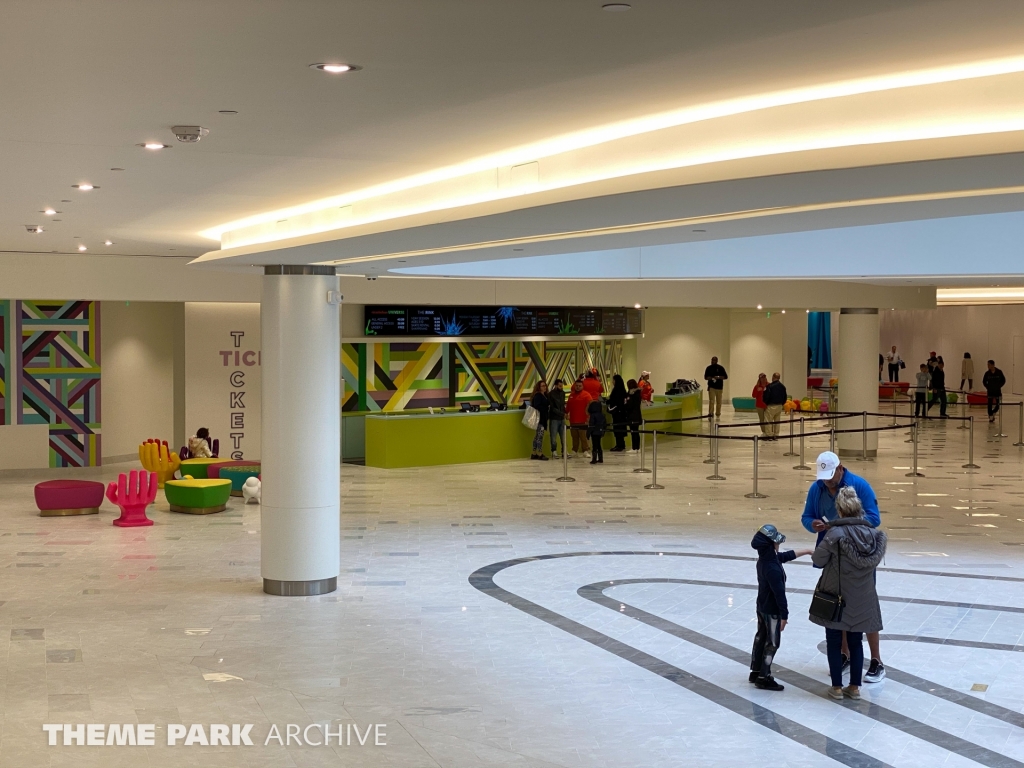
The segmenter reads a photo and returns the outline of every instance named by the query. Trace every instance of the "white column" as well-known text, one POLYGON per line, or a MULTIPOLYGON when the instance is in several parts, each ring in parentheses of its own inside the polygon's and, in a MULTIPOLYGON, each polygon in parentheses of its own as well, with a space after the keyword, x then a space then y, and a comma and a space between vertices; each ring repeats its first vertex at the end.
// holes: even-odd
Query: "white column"
POLYGON ((782 318, 782 380, 790 396, 798 401, 807 395, 807 370, 808 324, 807 315, 804 309, 789 309, 782 318))
MULTIPOLYGON (((879 321, 877 308, 842 308, 839 314, 839 326, 838 351, 833 350, 834 362, 838 377, 838 407, 840 411, 878 412, 878 386, 877 365, 879 338, 879 321)), ((862 433, 845 433, 837 436, 837 451, 841 457, 861 456, 863 441, 862 433)), ((840 429, 856 429, 862 427, 862 418, 846 418, 838 421, 840 429)), ((877 452, 877 432, 869 432, 867 436, 868 456, 875 456, 877 452)), ((868 428, 876 426, 876 417, 868 416, 868 428)))
POLYGON ((266 593, 278 595, 315 595, 335 591, 340 568, 340 335, 338 306, 328 302, 328 293, 339 289, 334 267, 300 266, 267 266, 263 278, 261 316, 262 348, 262 494, 261 569, 266 593))

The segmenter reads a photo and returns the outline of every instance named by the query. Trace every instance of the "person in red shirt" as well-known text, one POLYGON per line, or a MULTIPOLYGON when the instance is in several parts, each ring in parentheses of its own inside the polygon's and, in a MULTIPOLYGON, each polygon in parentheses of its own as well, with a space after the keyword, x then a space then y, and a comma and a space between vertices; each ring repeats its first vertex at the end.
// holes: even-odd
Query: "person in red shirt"
POLYGON ((757 411, 762 433, 767 435, 766 428, 766 406, 763 398, 764 392, 769 383, 765 373, 761 373, 751 395, 755 400, 755 406, 757 411))
POLYGON ((640 391, 642 403, 648 404, 652 404, 653 400, 653 386, 651 385, 649 380, 651 375, 649 371, 642 371, 638 384, 640 391))
POLYGON ((590 457, 590 448, 587 436, 588 422, 588 406, 594 399, 584 388, 584 382, 576 381, 566 402, 566 413, 569 421, 572 438, 572 448, 574 458, 582 451, 583 457, 590 457))
POLYGON ((603 385, 601 381, 599 371, 595 368, 591 368, 587 373, 583 381, 583 388, 590 396, 592 400, 600 400, 603 394, 603 385))

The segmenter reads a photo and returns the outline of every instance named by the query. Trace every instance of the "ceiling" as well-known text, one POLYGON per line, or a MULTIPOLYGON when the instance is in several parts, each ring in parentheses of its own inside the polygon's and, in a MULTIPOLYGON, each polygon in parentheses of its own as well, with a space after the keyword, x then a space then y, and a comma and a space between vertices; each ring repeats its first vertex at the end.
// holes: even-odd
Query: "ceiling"
MULTIPOLYGON (((359 191, 489 157, 524 158, 548 140, 652 115, 794 89, 1024 55, 1024 6, 1010 1, 868 0, 853 4, 826 4, 810 0, 732 0, 722 3, 675 0, 634 0, 628 13, 602 12, 600 0, 342 0, 290 2, 219 1, 123 4, 114 0, 50 3, 10 0, 0 30, 0 153, 0 251, 104 253, 197 257, 218 245, 199 233, 230 222, 359 191), (175 142, 170 125, 204 125, 211 133, 195 146, 175 142), (359 72, 331 76, 308 67, 325 60, 358 64, 359 72), (135 144, 162 141, 172 148, 152 153, 135 144), (87 193, 71 189, 82 182, 99 187, 87 193), (27 224, 43 225, 43 234, 28 234, 27 224)), ((257 243, 222 253, 234 264, 332 260, 413 251, 419 264, 509 257, 507 252, 461 250, 507 236, 523 238, 526 256, 591 249, 600 241, 552 243, 549 235, 578 226, 605 226, 669 221, 655 233, 613 232, 597 248, 684 241, 698 227, 688 220, 789 205, 795 210, 719 221, 710 237, 737 237, 861 224, 1020 210, 1022 194, 1009 194, 1024 146, 1020 131, 969 133, 957 133, 739 157, 713 164, 660 167, 507 199, 393 218, 372 226, 257 243), (837 210, 855 186, 861 205, 837 210), (971 198, 942 198, 953 188, 971 198)), ((914 89, 724 117, 721 124, 672 126, 663 134, 620 139, 615 151, 639 156, 657 140, 668 148, 779 137, 796 124, 836 132, 862 117, 873 131, 895 115, 922 121, 946 119, 935 110, 959 104, 957 120, 985 113, 992 121, 1014 118, 1024 74, 1013 72, 979 81, 934 83, 914 89)), ((352 263, 343 269, 362 272, 398 267, 396 258, 373 266, 352 263)), ((584 147, 573 168, 609 161, 584 147)))

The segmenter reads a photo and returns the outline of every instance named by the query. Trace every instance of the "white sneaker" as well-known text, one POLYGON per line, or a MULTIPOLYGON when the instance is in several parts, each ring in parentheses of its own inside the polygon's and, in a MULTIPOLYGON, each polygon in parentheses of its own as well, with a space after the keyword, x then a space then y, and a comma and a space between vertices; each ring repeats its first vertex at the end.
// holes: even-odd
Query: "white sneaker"
POLYGON ((554 459, 558 459, 562 457, 561 456, 558 452, 554 452, 552 455, 553 460, 554 459))
POLYGON ((590 458, 591 457, 591 453, 589 450, 585 450, 582 455, 586 458, 590 458))

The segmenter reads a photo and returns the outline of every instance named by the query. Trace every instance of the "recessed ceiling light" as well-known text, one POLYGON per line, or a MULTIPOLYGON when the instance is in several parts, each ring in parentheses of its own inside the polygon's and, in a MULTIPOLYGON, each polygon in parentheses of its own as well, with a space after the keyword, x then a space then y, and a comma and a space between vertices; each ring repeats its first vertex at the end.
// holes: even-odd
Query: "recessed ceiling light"
POLYGON ((170 145, 158 142, 146 142, 137 144, 136 146, 144 148, 148 150, 160 150, 170 148, 170 145))
POLYGON ((77 189, 80 191, 88 191, 99 188, 95 186, 87 183, 82 184, 74 185, 73 184, 73 188, 77 189))
POLYGON ((783 309, 781 310, 781 314, 785 314, 787 310, 783 309))
POLYGON ((758 304, 757 307, 758 310, 761 310, 763 308, 761 304, 758 304))
POLYGON ((337 74, 361 70, 361 67, 356 65, 336 63, 316 63, 309 66, 312 68, 332 74, 337 74))
POLYGON ((47 208, 42 211, 41 212, 46 215, 50 216, 54 215, 58 213, 59 212, 54 209, 51 208, 47 208))
POLYGON ((607 3, 602 5, 602 10, 613 12, 621 12, 631 10, 631 5, 627 3, 607 3))
POLYGON ((87 248, 85 245, 81 244, 79 245, 78 246, 78 251, 82 252, 87 250, 87 248))
POLYGON ((635 309, 641 309, 641 305, 640 303, 636 303, 634 306, 635 309))
POLYGON ((73 201, 69 200, 64 199, 66 200, 61 200, 62 203, 69 203, 73 201))
POLYGON ((114 243, 108 239, 104 243, 104 245, 109 246, 113 245, 114 243))

